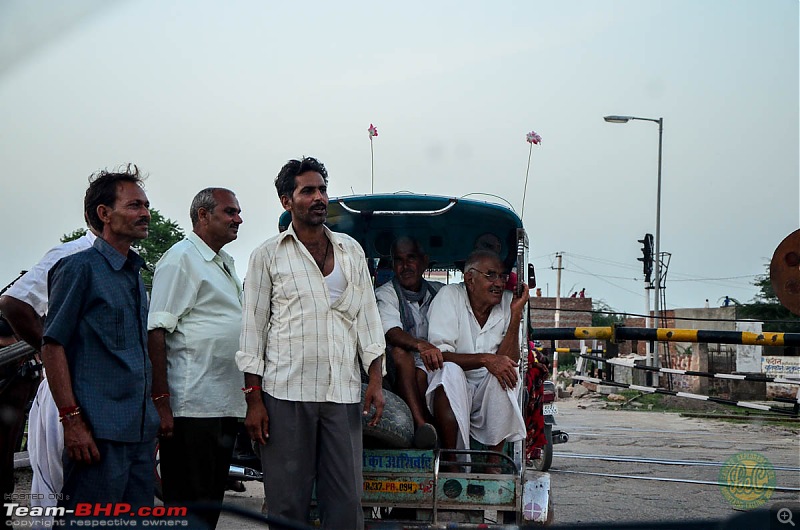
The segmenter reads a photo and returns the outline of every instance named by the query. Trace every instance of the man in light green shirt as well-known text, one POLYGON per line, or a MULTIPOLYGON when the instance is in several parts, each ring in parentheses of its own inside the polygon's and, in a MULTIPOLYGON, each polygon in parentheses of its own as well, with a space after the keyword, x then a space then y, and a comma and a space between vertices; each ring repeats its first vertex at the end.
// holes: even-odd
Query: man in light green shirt
MULTIPOLYGON (((207 188, 196 195, 189 210, 194 231, 167 251, 156 266, 148 320, 149 350, 153 366, 153 395, 161 420, 160 431, 161 473, 165 503, 222 502, 238 421, 246 412, 245 400, 241 392, 241 373, 236 366, 235 354, 238 349, 242 314, 242 288, 231 257, 221 247, 237 238, 241 209, 233 192, 222 188, 207 188)), ((205 528, 215 528, 219 513, 202 513, 205 528)))

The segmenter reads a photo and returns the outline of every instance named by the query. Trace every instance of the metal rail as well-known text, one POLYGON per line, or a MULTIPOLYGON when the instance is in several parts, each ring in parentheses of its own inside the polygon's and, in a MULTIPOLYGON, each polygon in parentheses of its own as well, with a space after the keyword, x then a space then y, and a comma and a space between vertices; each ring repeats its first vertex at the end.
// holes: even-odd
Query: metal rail
POLYGON ((437 216, 445 213, 455 206, 458 201, 458 198, 450 198, 447 206, 436 210, 422 210, 418 211, 396 210, 380 210, 366 211, 358 210, 349 206, 341 199, 336 199, 336 202, 346 211, 353 214, 365 214, 385 216, 394 216, 398 215, 413 216, 437 216))
POLYGON ((36 350, 27 343, 23 341, 19 341, 0 350, 0 370, 4 369, 8 366, 18 364, 24 359, 36 353, 36 350))
POLYGON ((708 485, 720 487, 731 487, 757 489, 766 489, 778 492, 800 492, 800 488, 772 486, 768 485, 764 486, 756 484, 733 484, 714 481, 708 481, 689 479, 685 479, 634 475, 629 475, 605 473, 574 471, 566 470, 551 469, 551 473, 563 473, 596 476, 611 478, 623 478, 664 482, 672 482, 693 484, 708 485))
MULTIPOLYGON (((564 452, 555 452, 553 456, 563 458, 598 460, 616 462, 647 463, 665 465, 674 465, 702 467, 735 467, 740 464, 730 464, 723 462, 691 461, 692 460, 668 460, 652 458, 587 454, 564 452)), ((800 467, 782 466, 774 466, 773 464, 772 468, 777 471, 787 471, 800 473, 800 467)))
MULTIPOLYGON (((546 350, 549 351, 554 351, 560 353, 580 353, 583 351, 579 348, 565 348, 561 347, 557 348, 552 348, 536 347, 535 350, 541 352, 546 350)), ((586 352, 591 353, 606 353, 606 349, 598 349, 586 348, 586 352)))

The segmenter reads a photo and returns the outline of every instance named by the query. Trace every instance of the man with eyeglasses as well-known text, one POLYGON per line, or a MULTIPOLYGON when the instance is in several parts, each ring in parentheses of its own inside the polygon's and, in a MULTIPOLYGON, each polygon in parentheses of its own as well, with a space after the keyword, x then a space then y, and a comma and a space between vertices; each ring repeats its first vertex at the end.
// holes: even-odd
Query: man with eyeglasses
MULTIPOLYGON (((426 399, 438 428, 442 447, 448 449, 470 449, 470 437, 485 445, 489 450, 501 451, 505 442, 519 441, 525 437, 526 429, 517 398, 519 388, 519 328, 528 294, 527 286, 523 284, 519 294, 505 290, 508 275, 499 256, 492 251, 479 250, 470 254, 465 263, 463 283, 444 286, 433 301, 429 313, 429 341, 442 352, 444 363, 441 369, 430 372, 426 399)), ((499 464, 499 455, 488 458, 490 463, 499 464)), ((500 469, 496 466, 487 468, 486 472, 499 473, 500 469)), ((457 470, 453 465, 443 468, 448 471, 457 470)))

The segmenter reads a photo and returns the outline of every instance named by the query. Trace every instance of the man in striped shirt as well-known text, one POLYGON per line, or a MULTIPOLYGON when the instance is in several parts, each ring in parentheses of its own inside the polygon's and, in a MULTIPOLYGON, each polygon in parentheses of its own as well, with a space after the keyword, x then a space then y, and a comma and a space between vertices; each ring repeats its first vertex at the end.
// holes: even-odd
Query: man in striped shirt
POLYGON ((347 235, 330 231, 324 224, 327 216, 327 172, 323 164, 312 158, 288 161, 274 180, 282 206, 293 215, 290 228, 259 246, 251 255, 244 289, 243 322, 237 364, 244 373, 247 414, 245 424, 251 437, 260 444, 264 477, 265 497, 269 515, 306 522, 314 483, 323 528, 363 528, 363 514, 360 502, 363 484, 361 415, 368 416, 371 426, 378 423, 384 407, 383 387, 385 340, 364 253, 358 243, 347 235), (370 375, 362 410, 360 406, 361 368, 370 375))

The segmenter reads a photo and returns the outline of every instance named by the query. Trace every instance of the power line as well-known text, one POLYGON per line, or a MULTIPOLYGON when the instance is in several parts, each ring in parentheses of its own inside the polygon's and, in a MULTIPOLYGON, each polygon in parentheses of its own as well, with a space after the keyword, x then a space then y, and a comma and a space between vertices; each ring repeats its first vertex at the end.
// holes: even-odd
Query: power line
POLYGON ((616 284, 605 279, 585 269, 579 265, 573 264, 577 267, 583 270, 587 275, 592 276, 613 286, 629 293, 643 298, 646 296, 616 284))
POLYGON ((638 278, 604 275, 595 274, 577 271, 572 269, 562 268, 564 270, 577 274, 581 274, 593 276, 600 278, 606 278, 626 280, 639 282, 642 280, 638 278))
POLYGON ((585 256, 577 254, 567 253, 563 253, 567 256, 585 260, 593 262, 606 264, 616 266, 622 268, 634 269, 635 270, 639 268, 635 265, 608 260, 603 258, 598 258, 589 256, 585 256))
MULTIPOLYGON (((723 281, 750 278, 755 278, 765 275, 761 274, 752 274, 717 278, 711 277, 695 277, 690 274, 673 271, 670 271, 672 276, 680 276, 684 279, 678 279, 672 278, 670 282, 680 282, 695 281, 699 282, 708 281, 723 281)), ((595 257, 565 252, 564 255, 567 257, 571 257, 597 263, 601 263, 634 270, 639 270, 638 266, 595 257)))
MULTIPOLYGON (((737 276, 718 278, 695 278, 689 277, 685 279, 672 279, 671 282, 696 281, 718 281, 739 279, 748 278, 752 278, 764 275, 756 274, 754 275, 747 275, 737 276)), ((681 276, 687 276, 689 275, 678 273, 674 273, 681 276)))

